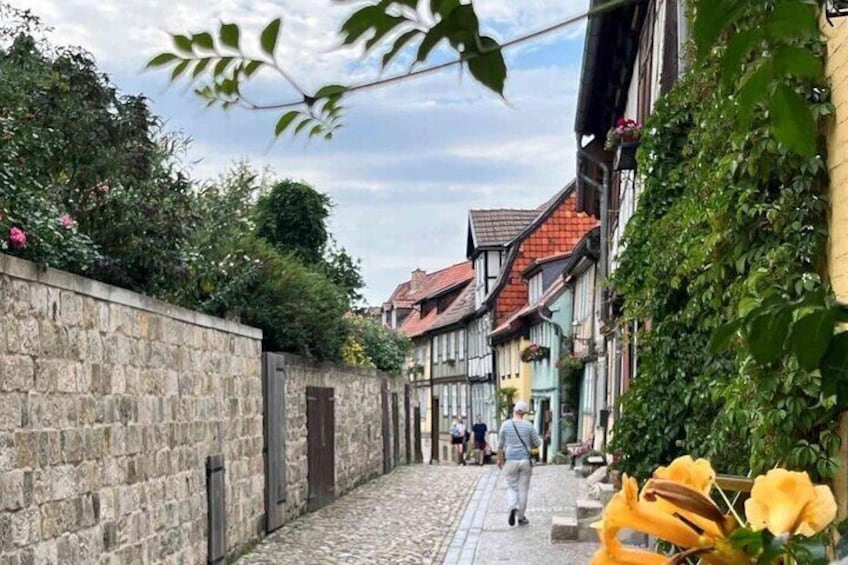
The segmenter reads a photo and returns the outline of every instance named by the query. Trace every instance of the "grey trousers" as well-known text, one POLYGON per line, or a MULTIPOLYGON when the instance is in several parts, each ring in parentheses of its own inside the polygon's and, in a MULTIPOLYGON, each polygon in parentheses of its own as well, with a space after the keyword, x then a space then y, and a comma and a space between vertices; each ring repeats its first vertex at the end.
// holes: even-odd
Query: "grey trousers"
POLYGON ((529 460, 524 459, 520 460, 507 460, 504 465, 505 477, 508 493, 508 502, 511 509, 517 509, 517 514, 519 519, 524 518, 527 505, 528 492, 532 473, 532 467, 529 460))

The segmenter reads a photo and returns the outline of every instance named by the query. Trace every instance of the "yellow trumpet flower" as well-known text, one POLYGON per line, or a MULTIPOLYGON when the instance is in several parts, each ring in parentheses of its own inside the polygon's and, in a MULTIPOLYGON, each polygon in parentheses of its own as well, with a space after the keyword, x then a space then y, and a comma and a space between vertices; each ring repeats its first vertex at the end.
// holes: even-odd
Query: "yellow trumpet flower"
POLYGON ((655 536, 681 547, 700 547, 704 544, 698 533, 693 528, 658 505, 644 500, 639 499, 637 482, 634 478, 624 475, 622 481, 622 490, 613 495, 605 510, 603 521, 606 528, 613 533, 623 528, 628 528, 655 536))
POLYGON ((773 469, 764 476, 760 476, 755 479, 750 498, 744 505, 747 519, 755 531, 767 529, 776 536, 784 534, 810 536, 817 534, 835 519, 837 508, 832 492, 824 485, 814 486, 807 473, 788 471, 784 469, 773 469))
POLYGON ((716 473, 708 460, 701 458, 694 460, 690 455, 686 455, 676 458, 670 465, 659 467, 654 473, 654 478, 678 482, 701 492, 705 495, 709 494, 715 482, 716 473))

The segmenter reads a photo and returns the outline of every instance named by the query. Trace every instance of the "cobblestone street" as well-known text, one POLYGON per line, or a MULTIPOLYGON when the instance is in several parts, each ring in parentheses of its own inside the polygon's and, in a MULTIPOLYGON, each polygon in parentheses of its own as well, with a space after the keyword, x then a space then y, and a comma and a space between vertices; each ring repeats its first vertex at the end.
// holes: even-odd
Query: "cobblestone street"
POLYGON ((283 564, 404 564, 441 563, 449 542, 474 486, 484 473, 483 469, 475 467, 417 465, 398 469, 355 490, 328 506, 293 521, 271 535, 246 556, 238 561, 238 565, 283 564))
POLYGON ((576 565, 587 563, 597 543, 551 544, 549 540, 551 517, 574 515, 574 502, 582 492, 582 482, 563 466, 540 466, 534 470, 527 514, 530 526, 511 528, 507 525, 507 505, 503 477, 496 467, 467 467, 418 465, 399 469, 355 490, 323 509, 295 520, 270 536, 236 563, 240 565, 302 564, 415 564, 476 565, 561 563, 576 565))

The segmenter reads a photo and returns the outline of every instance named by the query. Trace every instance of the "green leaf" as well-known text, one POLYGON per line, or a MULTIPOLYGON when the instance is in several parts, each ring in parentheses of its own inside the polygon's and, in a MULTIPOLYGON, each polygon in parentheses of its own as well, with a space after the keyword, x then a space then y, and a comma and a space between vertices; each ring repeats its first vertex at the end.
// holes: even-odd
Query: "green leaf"
POLYGON ((507 73, 506 65, 498 43, 493 39, 489 37, 481 37, 480 40, 482 48, 486 54, 471 58, 467 60, 469 70, 476 80, 502 97, 507 73))
POLYGON ((171 81, 176 80, 186 69, 190 61, 188 60, 184 60, 177 64, 174 68, 171 75, 171 81))
POLYGON ((309 137, 313 137, 317 135, 323 131, 324 127, 320 124, 316 124, 312 129, 309 134, 309 137))
POLYGON ((454 10, 460 6, 459 0, 430 0, 430 9, 433 14, 441 16, 444 19, 454 10))
POLYGON ((327 85, 322 87, 315 93, 314 98, 316 99, 327 98, 340 95, 347 91, 347 87, 341 85, 337 85, 327 85))
POLYGON ((842 408, 848 405, 848 332, 840 332, 833 337, 820 363, 820 369, 822 377, 822 391, 825 396, 837 395, 837 405, 842 408))
POLYGON ((173 35, 173 43, 176 48, 181 51, 188 53, 193 53, 193 47, 191 39, 184 35, 173 35))
POLYGON ((147 64, 146 68, 151 68, 165 65, 175 60, 179 59, 179 57, 172 53, 161 53, 152 58, 147 64))
POLYGON ((784 84, 780 84, 772 95, 769 107, 772 125, 776 139, 785 145, 787 149, 806 157, 811 157, 815 154, 817 138, 816 123, 808 104, 794 89, 784 84))
POLYGON ((295 136, 299 133, 312 122, 315 121, 310 118, 306 117, 298 124, 294 131, 295 136))
POLYGON ((366 41, 365 48, 368 50, 372 49, 381 39, 398 26, 406 22, 407 22, 406 18, 398 16, 392 16, 388 15, 380 19, 372 26, 374 29, 374 33, 372 37, 366 41))
POLYGON ((753 119, 754 110, 757 103, 764 101, 768 95, 768 88, 773 76, 773 69, 771 61, 767 60, 746 74, 741 83, 738 94, 740 121, 740 129, 748 129, 753 119))
POLYGON ((233 58, 229 57, 222 57, 216 64, 213 70, 213 76, 218 77, 222 75, 225 71, 228 66, 233 62, 233 58))
POLYGON ((764 547, 764 531, 760 531, 756 532, 746 528, 738 528, 731 534, 730 539, 732 547, 745 551, 750 554, 756 554, 764 547))
POLYGON ((832 309, 819 309, 798 319, 793 325, 789 340, 790 345, 802 368, 809 371, 817 368, 833 336, 836 319, 836 312, 832 309))
POLYGON ((386 67, 389 63, 410 40, 416 36, 423 33, 419 30, 410 30, 398 37, 395 41, 391 49, 383 55, 382 62, 382 66, 386 67))
POLYGON ((203 33, 194 34, 192 37, 192 43, 197 46, 206 50, 214 50, 214 46, 213 37, 207 32, 201 32, 203 33))
POLYGON ((736 333, 743 323, 743 319, 737 319, 720 326, 714 331, 709 344, 709 350, 713 353, 717 353, 725 348, 729 342, 732 336, 736 334, 736 333))
POLYGON ((252 76, 260 67, 264 65, 263 61, 254 60, 247 63, 244 69, 244 74, 248 77, 252 76))
POLYGON ((693 36, 696 47, 697 58, 702 61, 711 50, 723 30, 732 24, 741 15, 740 2, 736 0, 695 0, 695 18, 693 26, 693 36))
POLYGON ((300 115, 300 111, 289 111, 281 116, 277 123, 275 127, 275 136, 279 137, 291 124, 296 117, 300 115))
POLYGON ((721 61, 721 75, 724 86, 729 89, 732 88, 742 71, 742 66, 746 56, 756 44, 763 40, 763 31, 759 28, 753 28, 739 33, 729 40, 727 47, 721 61))
POLYGON ((237 50, 239 49, 239 43, 240 31, 238 25, 222 23, 219 32, 219 38, 222 44, 237 50))
POLYGON ((822 60, 811 51, 800 47, 790 46, 781 46, 774 51, 773 58, 775 71, 780 74, 816 80, 822 78, 824 74, 824 70, 822 60))
POLYGON ((340 32, 343 36, 343 45, 350 45, 356 42, 360 37, 386 17, 385 10, 386 6, 380 5, 368 5, 353 13, 341 26, 340 32))
POLYGON ((260 38, 260 45, 264 52, 273 57, 277 45, 278 37, 282 22, 281 18, 276 18, 269 23, 262 32, 260 38))
POLYGON ((789 326, 792 320, 791 312, 783 307, 769 311, 754 318, 749 325, 747 333, 747 340, 751 354, 756 361, 761 364, 770 364, 777 360, 783 350, 783 346, 789 332, 789 326))
POLYGON ((765 23, 766 32, 771 39, 792 39, 800 37, 806 37, 817 36, 819 29, 813 6, 804 3, 797 0, 782 0, 769 15, 765 23))
POLYGON ((192 73, 192 77, 196 77, 202 73, 208 65, 211 59, 207 58, 200 58, 196 64, 192 73))

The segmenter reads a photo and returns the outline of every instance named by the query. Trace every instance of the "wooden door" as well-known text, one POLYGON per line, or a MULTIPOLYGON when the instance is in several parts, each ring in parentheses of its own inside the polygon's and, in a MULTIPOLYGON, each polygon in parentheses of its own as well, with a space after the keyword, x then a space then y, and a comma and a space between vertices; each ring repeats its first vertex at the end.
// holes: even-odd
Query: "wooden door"
POLYGON ((399 406, 398 393, 392 393, 392 422, 393 456, 393 467, 399 465, 400 461, 400 429, 399 406))
POLYGON ((335 437, 334 397, 332 388, 314 387, 307 387, 307 421, 308 465, 308 493, 307 510, 312 511, 328 504, 334 499, 335 466, 335 437))
POLYGON ((411 448, 413 441, 411 431, 412 427, 410 426, 411 408, 411 385, 407 384, 404 391, 404 412, 403 416, 406 424, 405 431, 406 429, 405 438, 405 460, 407 465, 412 463, 412 457, 411 448))
POLYGON ((264 440, 265 486, 265 498, 266 532, 270 533, 283 525, 285 513, 286 491, 285 443, 286 431, 285 404, 285 380, 286 376, 282 356, 272 353, 264 353, 262 366, 263 374, 264 440))
POLYGON ((382 420, 382 435, 383 457, 383 470, 384 474, 390 472, 392 468, 391 441, 390 434, 389 394, 388 383, 385 379, 382 383, 381 394, 382 420))
POLYGON ((431 463, 438 463, 439 459, 439 436, 440 432, 439 428, 440 410, 440 399, 437 397, 433 397, 432 401, 431 416, 431 463))

